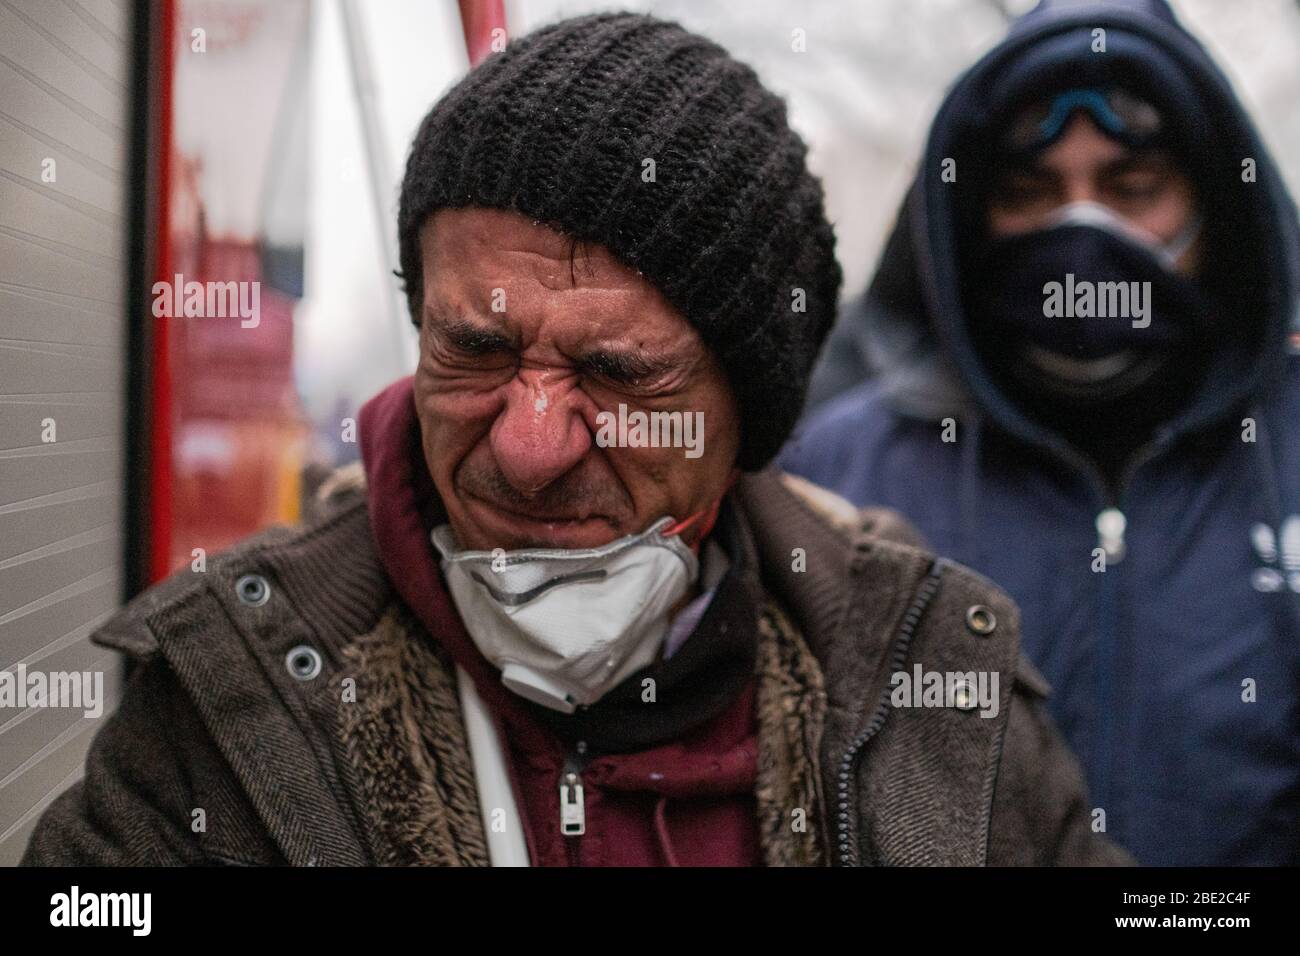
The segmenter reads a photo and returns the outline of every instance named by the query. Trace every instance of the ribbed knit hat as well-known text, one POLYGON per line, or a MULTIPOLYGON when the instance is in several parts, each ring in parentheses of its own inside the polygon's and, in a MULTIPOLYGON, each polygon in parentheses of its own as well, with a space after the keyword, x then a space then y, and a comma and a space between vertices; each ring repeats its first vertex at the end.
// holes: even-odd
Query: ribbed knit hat
POLYGON ((597 242, 652 283, 698 331, 726 371, 743 421, 739 467, 754 471, 773 459, 800 414, 813 361, 834 319, 841 277, 820 184, 805 168, 806 146, 789 127, 783 101, 763 87, 754 72, 716 44, 673 23, 636 14, 603 14, 560 21, 521 38, 480 64, 438 102, 420 125, 407 163, 399 207, 400 265, 413 321, 419 323, 423 285, 419 230, 431 213, 443 207, 480 206, 515 210, 578 240, 597 242), (653 159, 653 182, 642 175, 653 159))

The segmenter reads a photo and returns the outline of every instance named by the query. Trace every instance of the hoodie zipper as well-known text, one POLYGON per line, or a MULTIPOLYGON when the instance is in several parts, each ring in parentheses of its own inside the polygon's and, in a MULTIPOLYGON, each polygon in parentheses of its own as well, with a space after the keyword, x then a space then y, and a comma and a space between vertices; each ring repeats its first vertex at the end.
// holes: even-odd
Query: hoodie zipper
POLYGON ((1102 499, 1106 505, 1096 516, 1097 546, 1103 551, 1106 570, 1102 577, 1098 610, 1098 630, 1102 645, 1099 657, 1100 739, 1103 756, 1092 775, 1096 783, 1089 795, 1094 806, 1110 807, 1117 703, 1128 696, 1115 686, 1117 678, 1116 658, 1119 653, 1120 582, 1115 567, 1124 562, 1128 548, 1126 540, 1128 520, 1123 508, 1125 496, 1138 470, 1167 446, 1166 440, 1158 437, 1139 448, 1127 462, 1112 493, 1103 485, 1102 499))
POLYGON ((581 775, 588 759, 586 755, 587 747, 584 741, 579 741, 572 750, 566 751, 559 782, 560 802, 560 831, 565 843, 569 866, 580 866, 579 839, 585 832, 586 821, 583 784, 581 775))
POLYGON ((1103 483, 1101 497, 1106 506, 1096 515, 1095 526, 1098 535, 1097 544, 1104 552, 1107 567, 1122 562, 1126 553, 1127 518, 1121 506, 1125 493, 1140 467, 1155 456, 1165 443, 1161 439, 1156 439, 1140 447, 1129 460, 1121 474, 1113 496, 1103 483))
MULTIPOLYGON (((855 738, 841 760, 837 780, 838 816, 838 849, 840 866, 857 866, 858 852, 850 841, 851 787, 855 759, 865 745, 881 728, 891 709, 891 690, 887 682, 876 709, 864 730, 855 738)), ((914 633, 921 617, 936 593, 943 573, 943 560, 936 560, 931 566, 901 624, 890 655, 888 673, 892 674, 903 668, 914 633)))

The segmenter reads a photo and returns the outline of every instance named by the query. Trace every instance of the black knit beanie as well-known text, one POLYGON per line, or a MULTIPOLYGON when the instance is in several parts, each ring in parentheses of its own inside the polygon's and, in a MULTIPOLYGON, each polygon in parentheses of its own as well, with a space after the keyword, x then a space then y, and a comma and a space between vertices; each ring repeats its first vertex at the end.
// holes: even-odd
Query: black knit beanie
POLYGON ((784 102, 763 87, 754 73, 716 44, 669 22, 635 14, 605 14, 564 20, 519 39, 475 68, 431 109, 414 139, 402 186, 399 213, 400 266, 413 321, 419 325, 423 284, 419 230, 431 213, 442 207, 479 206, 515 210, 578 240, 598 242, 657 287, 700 333, 729 376, 743 424, 739 467, 755 471, 774 457, 800 415, 812 363, 834 319, 841 276, 819 183, 805 168, 805 145, 788 126, 784 102), (654 182, 642 177, 653 159, 654 182))

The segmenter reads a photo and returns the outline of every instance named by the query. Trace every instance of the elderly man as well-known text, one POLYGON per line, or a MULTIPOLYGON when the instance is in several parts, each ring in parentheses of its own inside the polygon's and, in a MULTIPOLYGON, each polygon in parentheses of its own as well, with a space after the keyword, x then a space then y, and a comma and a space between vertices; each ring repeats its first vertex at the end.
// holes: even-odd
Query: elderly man
POLYGON ((141 661, 119 710, 93 745, 85 782, 63 795, 40 822, 28 863, 703 865, 1090 863, 1124 859, 1094 831, 1077 767, 1046 718, 1043 680, 1019 657, 1016 608, 980 577, 916 548, 903 524, 766 469, 797 418, 813 358, 832 321, 840 278, 820 192, 780 101, 717 45, 653 18, 614 14, 559 22, 483 63, 431 110, 413 142, 400 202, 401 265, 421 350, 416 373, 373 398, 360 415, 365 479, 336 480, 320 517, 304 528, 269 532, 192 575, 186 571, 138 599, 95 637, 141 661))

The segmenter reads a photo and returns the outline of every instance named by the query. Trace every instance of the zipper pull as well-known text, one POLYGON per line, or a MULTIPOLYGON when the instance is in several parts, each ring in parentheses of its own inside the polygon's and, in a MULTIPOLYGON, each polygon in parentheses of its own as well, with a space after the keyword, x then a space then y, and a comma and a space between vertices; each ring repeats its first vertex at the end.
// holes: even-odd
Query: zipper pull
POLYGON ((577 773, 570 771, 565 773, 560 786, 561 808, 561 833, 566 836, 581 836, 585 831, 585 817, 583 801, 583 788, 580 777, 577 773))
POLYGON ((1112 507, 1100 512, 1096 518, 1095 525, 1098 535, 1098 545, 1103 550, 1108 564, 1116 564, 1122 561, 1126 552, 1125 535, 1127 522, 1126 517, 1118 508, 1112 507))
MULTIPOLYGON (((585 817, 583 787, 581 776, 582 763, 575 755, 568 755, 566 759, 560 783, 560 824, 562 836, 582 836, 585 832, 585 817)), ((579 751, 585 751, 585 744, 579 744, 579 751)))

